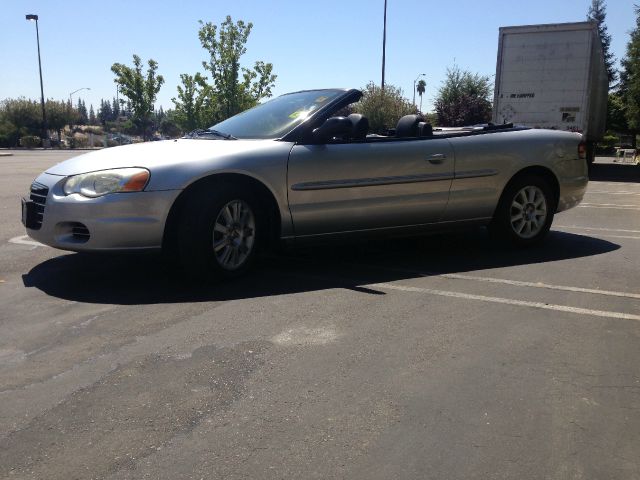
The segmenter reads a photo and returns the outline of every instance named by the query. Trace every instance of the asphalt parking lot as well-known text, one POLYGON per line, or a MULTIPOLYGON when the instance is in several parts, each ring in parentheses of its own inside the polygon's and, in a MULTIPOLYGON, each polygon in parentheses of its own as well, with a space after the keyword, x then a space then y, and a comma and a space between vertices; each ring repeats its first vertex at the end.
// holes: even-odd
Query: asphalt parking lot
POLYGON ((640 479, 640 166, 614 165, 600 158, 582 206, 557 215, 549 238, 541 247, 514 251, 492 245, 483 230, 420 238, 297 250, 263 257, 248 277, 214 286, 193 286, 166 269, 152 256, 90 256, 59 251, 29 242, 20 223, 19 200, 39 172, 73 153, 33 151, 0 158, 0 478, 72 479, 329 478, 368 479, 414 478, 461 479, 640 479))

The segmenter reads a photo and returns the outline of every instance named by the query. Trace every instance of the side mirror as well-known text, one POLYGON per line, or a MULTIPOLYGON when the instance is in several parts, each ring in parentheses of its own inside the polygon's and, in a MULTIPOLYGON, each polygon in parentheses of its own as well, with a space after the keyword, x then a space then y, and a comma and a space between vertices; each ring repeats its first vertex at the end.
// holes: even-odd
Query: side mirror
POLYGON ((320 143, 324 143, 334 137, 347 135, 351 133, 353 126, 351 120, 345 117, 331 117, 324 122, 321 126, 313 130, 313 137, 316 142, 320 143))

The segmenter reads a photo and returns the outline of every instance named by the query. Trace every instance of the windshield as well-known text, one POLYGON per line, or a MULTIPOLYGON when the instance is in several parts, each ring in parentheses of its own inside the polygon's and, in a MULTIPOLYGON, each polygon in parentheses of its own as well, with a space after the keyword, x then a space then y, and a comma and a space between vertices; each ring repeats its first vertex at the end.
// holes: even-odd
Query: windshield
POLYGON ((242 139, 273 139, 281 137, 303 122, 312 113, 346 92, 342 90, 313 90, 283 95, 230 118, 211 127, 211 129, 242 139))

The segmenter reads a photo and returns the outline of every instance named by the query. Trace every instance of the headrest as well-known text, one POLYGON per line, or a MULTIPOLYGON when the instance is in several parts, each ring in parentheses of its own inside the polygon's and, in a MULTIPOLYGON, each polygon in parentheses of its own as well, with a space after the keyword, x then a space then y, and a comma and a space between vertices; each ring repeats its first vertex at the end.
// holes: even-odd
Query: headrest
POLYGON ((433 129, 431 124, 429 123, 423 122, 419 122, 418 127, 418 136, 422 137, 431 136, 433 135, 433 129))
POLYGON ((369 122, 367 118, 360 114, 355 114, 355 113, 348 116, 347 118, 351 121, 353 126, 351 134, 351 138, 357 140, 361 140, 365 139, 369 129, 369 122))
POLYGON ((418 124, 425 119, 419 115, 412 114, 402 117, 398 122, 396 129, 396 137, 418 137, 418 124))

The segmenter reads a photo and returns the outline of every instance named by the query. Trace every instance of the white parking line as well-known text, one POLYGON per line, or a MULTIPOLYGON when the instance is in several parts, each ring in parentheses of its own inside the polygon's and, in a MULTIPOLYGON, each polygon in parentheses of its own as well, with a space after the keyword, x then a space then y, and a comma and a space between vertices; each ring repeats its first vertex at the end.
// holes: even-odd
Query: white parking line
POLYGON ((554 228, 563 228, 566 230, 574 230, 590 232, 591 231, 601 231, 606 233, 599 233, 598 236, 606 238, 624 238, 632 240, 640 240, 640 236, 630 235, 612 235, 607 232, 619 232, 640 233, 640 231, 636 230, 621 230, 613 228, 598 228, 576 227, 564 227, 560 225, 555 225, 554 228))
POLYGON ((582 203, 577 207, 588 208, 606 208, 621 209, 625 209, 640 210, 640 205, 634 204, 620 204, 598 203, 582 203))
POLYGON ((12 238, 7 241, 10 243, 39 247, 44 246, 44 245, 40 243, 33 240, 30 240, 28 236, 24 235, 25 236, 20 236, 12 238))
POLYGON ((591 203, 585 202, 587 203, 582 203, 579 205, 590 206, 611 207, 627 207, 640 208, 640 205, 634 204, 622 204, 600 203, 591 203))
POLYGON ((624 191, 620 192, 618 191, 612 192, 614 191, 587 191, 587 194, 597 194, 618 195, 627 195, 640 196, 640 192, 636 192, 624 191))
POLYGON ((590 181, 589 183, 593 185, 599 185, 597 186, 603 185, 614 186, 619 187, 624 186, 625 188, 630 187, 632 188, 638 185, 636 183, 620 182, 614 182, 594 181, 590 181))
POLYGON ((613 228, 591 227, 586 227, 574 225, 554 225, 554 227, 561 228, 571 229, 590 230, 599 231, 612 232, 635 233, 639 233, 640 235, 640 230, 618 229, 613 228))
POLYGON ((388 267, 378 267, 368 264, 357 264, 351 263, 350 265, 370 268, 375 269, 375 268, 392 271, 411 274, 420 275, 426 278, 443 278, 461 280, 477 281, 482 282, 503 284, 526 287, 564 291, 569 291, 579 293, 595 294, 599 295, 621 297, 627 298, 640 299, 640 293, 613 291, 570 286, 562 285, 548 284, 541 282, 530 282, 490 277, 486 277, 458 274, 442 274, 398 268, 388 267))
POLYGON ((640 240, 640 236, 631 236, 617 235, 601 234, 598 236, 606 238, 625 239, 629 239, 640 240))
POLYGON ((489 277, 484 277, 454 274, 443 274, 437 276, 451 279, 470 280, 491 283, 504 284, 518 286, 537 288, 593 294, 611 296, 640 299, 640 293, 632 293, 594 289, 559 285, 547 284, 539 282, 530 282, 511 280, 489 277))
POLYGON ((629 314, 620 312, 595 310, 561 305, 548 304, 540 302, 534 302, 508 299, 504 298, 470 294, 460 292, 431 289, 398 285, 388 283, 369 284, 368 288, 377 288, 410 292, 419 293, 456 298, 524 307, 564 312, 582 315, 640 321, 640 315, 629 314))

